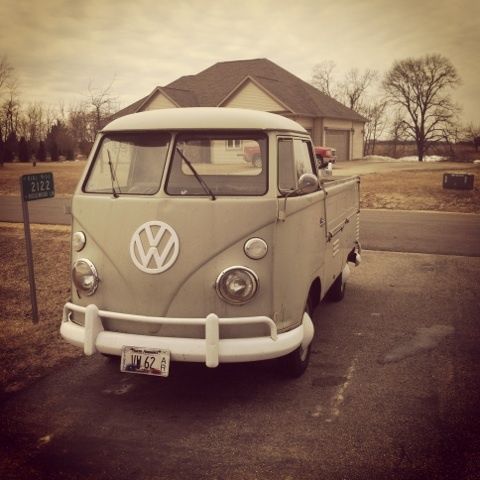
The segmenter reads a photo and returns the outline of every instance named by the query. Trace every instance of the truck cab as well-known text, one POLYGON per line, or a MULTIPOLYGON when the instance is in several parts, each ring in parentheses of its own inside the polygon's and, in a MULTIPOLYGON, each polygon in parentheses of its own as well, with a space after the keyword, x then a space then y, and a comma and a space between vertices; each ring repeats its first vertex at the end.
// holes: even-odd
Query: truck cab
POLYGON ((167 376, 175 362, 202 362, 212 369, 222 363, 258 361, 278 358, 281 369, 291 376, 301 375, 307 367, 314 330, 312 311, 325 296, 341 300, 349 272, 348 261, 359 262, 359 178, 319 179, 312 141, 303 127, 288 118, 266 112, 221 108, 178 108, 137 113, 116 119, 100 131, 72 201, 72 298, 65 304, 60 332, 65 340, 82 348, 87 356, 98 352, 118 358, 122 372, 167 376), (246 161, 246 152, 255 152, 256 161, 246 161))

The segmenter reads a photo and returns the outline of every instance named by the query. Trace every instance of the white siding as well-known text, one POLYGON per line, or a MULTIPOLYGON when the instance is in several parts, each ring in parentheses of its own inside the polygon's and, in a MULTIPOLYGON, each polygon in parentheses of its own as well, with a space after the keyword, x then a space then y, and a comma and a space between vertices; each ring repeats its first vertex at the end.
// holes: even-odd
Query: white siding
POLYGON ((314 145, 323 146, 323 119, 317 117, 314 121, 314 123, 312 131, 312 140, 314 144, 314 145))
POLYGON ((235 148, 227 148, 227 141, 216 141, 211 147, 211 158, 210 160, 212 164, 245 164, 245 161, 243 159, 243 144, 242 140, 235 148))
POLYGON ((290 118, 298 123, 308 130, 312 130, 314 125, 314 119, 310 117, 295 116, 291 116, 290 118))
POLYGON ((354 132, 352 138, 352 159, 358 159, 363 157, 363 152, 364 140, 363 136, 364 134, 364 124, 359 122, 354 122, 353 125, 354 132))
POLYGON ((251 81, 248 81, 244 86, 229 99, 227 103, 220 106, 234 108, 245 108, 249 109, 274 112, 277 111, 283 111, 285 108, 251 81))
POLYGON ((314 129, 314 119, 310 117, 294 116, 293 116, 288 117, 297 122, 307 130, 311 137, 313 137, 314 129))
POLYGON ((169 108, 174 108, 178 106, 173 103, 173 102, 169 100, 166 96, 159 92, 151 99, 147 105, 142 108, 143 111, 160 109, 169 108))

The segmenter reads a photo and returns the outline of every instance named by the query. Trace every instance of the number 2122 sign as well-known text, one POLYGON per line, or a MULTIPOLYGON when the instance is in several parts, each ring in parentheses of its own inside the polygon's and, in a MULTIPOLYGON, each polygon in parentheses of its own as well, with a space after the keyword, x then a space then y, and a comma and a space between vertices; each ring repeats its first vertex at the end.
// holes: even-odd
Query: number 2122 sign
POLYGON ((54 185, 53 174, 50 172, 44 173, 22 175, 22 192, 24 201, 29 201, 54 197, 54 185))

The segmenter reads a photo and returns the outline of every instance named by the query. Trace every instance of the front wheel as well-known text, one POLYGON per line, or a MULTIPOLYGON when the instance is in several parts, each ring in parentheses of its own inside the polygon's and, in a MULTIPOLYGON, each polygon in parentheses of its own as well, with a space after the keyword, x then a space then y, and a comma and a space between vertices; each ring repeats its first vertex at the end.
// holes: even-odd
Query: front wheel
POLYGON ((306 370, 308 366, 310 357, 311 349, 311 342, 307 348, 299 347, 295 350, 281 359, 283 372, 287 377, 293 378, 297 378, 301 376, 306 370))
POLYGON ((120 356, 111 354, 101 353, 102 356, 107 360, 111 362, 118 361, 120 360, 120 356))
MULTIPOLYGON (((308 366, 311 352, 311 340, 307 347, 300 346, 295 350, 280 359, 282 370, 285 376, 292 378, 298 378, 305 372, 308 366)), ((310 299, 308 299, 305 309, 305 313, 309 315, 310 319, 312 318, 313 310, 310 299)))

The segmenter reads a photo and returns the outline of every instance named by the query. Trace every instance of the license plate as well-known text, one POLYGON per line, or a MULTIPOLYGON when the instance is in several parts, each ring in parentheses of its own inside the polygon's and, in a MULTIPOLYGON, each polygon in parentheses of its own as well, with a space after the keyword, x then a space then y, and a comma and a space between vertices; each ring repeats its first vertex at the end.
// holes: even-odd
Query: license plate
POLYGON ((122 348, 121 363, 121 372, 134 373, 166 377, 169 375, 170 353, 169 351, 139 347, 125 346, 122 348))

